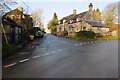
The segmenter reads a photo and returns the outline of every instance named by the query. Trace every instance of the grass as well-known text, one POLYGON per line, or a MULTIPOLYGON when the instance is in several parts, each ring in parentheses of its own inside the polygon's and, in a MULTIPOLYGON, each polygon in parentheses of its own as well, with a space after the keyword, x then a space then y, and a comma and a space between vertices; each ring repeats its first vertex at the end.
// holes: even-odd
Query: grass
POLYGON ((63 36, 63 37, 71 39, 75 39, 84 40, 120 40, 120 37, 118 36, 101 36, 93 38, 89 39, 91 38, 80 37, 70 36, 63 36))
POLYGON ((97 40, 120 40, 120 38, 117 36, 103 36, 99 37, 96 37, 97 40))

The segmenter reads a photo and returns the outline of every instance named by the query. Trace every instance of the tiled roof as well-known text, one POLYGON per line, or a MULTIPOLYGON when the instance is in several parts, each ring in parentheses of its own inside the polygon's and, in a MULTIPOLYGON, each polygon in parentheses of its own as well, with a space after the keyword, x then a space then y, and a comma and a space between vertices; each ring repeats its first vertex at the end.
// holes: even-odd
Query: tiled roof
POLYGON ((67 20, 68 21, 72 19, 73 20, 74 20, 79 17, 79 18, 83 18, 87 12, 88 11, 83 12, 75 15, 73 14, 71 14, 67 16, 62 18, 61 20, 67 20))
POLYGON ((99 22, 87 21, 86 20, 87 23, 94 27, 103 27, 104 25, 103 24, 99 22))

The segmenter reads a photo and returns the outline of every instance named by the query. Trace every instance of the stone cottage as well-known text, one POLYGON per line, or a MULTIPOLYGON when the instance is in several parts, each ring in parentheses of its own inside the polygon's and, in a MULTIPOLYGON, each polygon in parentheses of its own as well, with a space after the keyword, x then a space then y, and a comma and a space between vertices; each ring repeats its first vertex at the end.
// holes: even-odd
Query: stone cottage
POLYGON ((86 11, 78 14, 75 12, 78 12, 74 9, 72 14, 68 15, 69 16, 64 17, 60 20, 59 21, 57 27, 57 35, 59 35, 63 34, 68 33, 68 36, 70 32, 78 32, 82 30, 89 30, 90 32, 90 30, 95 32, 96 33, 100 33, 101 31, 102 26, 103 28, 103 24, 99 21, 94 13, 93 9, 92 11, 93 7, 93 5, 91 2, 88 7, 89 7, 89 10, 86 11))
POLYGON ((21 42, 21 36, 22 32, 26 31, 33 28, 33 21, 31 16, 27 14, 25 14, 23 13, 23 9, 20 5, 19 7, 7 13, 2 16, 2 23, 4 27, 5 33, 7 36, 9 43, 17 43, 21 42))

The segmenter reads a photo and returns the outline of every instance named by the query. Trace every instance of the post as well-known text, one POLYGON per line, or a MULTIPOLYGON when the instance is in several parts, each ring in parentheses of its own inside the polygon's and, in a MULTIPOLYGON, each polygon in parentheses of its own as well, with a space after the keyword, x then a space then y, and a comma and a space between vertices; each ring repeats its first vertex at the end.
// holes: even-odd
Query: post
POLYGON ((5 39, 6 43, 8 44, 7 36, 6 36, 3 24, 1 22, 2 29, 5 39))

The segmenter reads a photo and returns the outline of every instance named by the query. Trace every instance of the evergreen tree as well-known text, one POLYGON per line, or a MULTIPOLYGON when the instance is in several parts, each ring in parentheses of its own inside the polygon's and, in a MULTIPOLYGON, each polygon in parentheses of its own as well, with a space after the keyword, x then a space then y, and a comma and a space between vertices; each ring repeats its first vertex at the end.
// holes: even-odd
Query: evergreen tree
POLYGON ((102 22, 102 19, 100 10, 97 8, 98 9, 94 10, 94 12, 99 21, 102 22))
POLYGON ((51 30, 51 34, 52 32, 53 34, 57 31, 57 27, 58 21, 57 15, 58 14, 54 13, 53 18, 49 21, 47 25, 49 30, 51 30))

